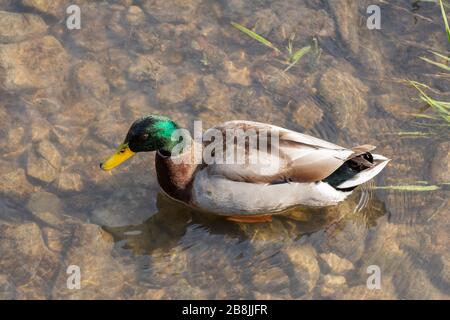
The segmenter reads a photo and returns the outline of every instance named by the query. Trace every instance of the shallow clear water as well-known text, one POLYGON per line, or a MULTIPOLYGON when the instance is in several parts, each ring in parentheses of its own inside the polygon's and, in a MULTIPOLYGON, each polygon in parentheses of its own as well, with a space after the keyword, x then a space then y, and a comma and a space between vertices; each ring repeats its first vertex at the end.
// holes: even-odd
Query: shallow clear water
POLYGON ((81 30, 67 30, 65 23, 66 0, 43 5, 41 1, 0 1, 0 10, 30 15, 9 17, 15 31, 0 30, 0 187, 0 299, 54 298, 219 299, 229 298, 318 299, 449 299, 450 289, 448 184, 449 180, 448 127, 439 127, 443 122, 415 118, 413 114, 435 115, 418 100, 418 92, 402 80, 409 79, 423 82, 434 88, 433 96, 448 101, 449 77, 418 58, 422 55, 431 58, 427 48, 446 53, 449 49, 438 8, 434 3, 403 1, 292 1, 123 1, 81 2, 81 30), (203 120, 204 128, 235 118, 266 122, 303 132, 349 147, 365 143, 377 145, 377 152, 394 159, 372 184, 354 192, 350 198, 336 207, 318 209, 296 208, 268 223, 250 224, 235 223, 187 208, 162 195, 156 182, 152 154, 142 154, 108 174, 97 166, 122 141, 130 124, 139 116, 150 113, 166 115, 190 130, 195 120, 203 120), (285 73, 286 64, 280 56, 230 26, 232 20, 253 28, 284 51, 294 33, 293 50, 318 42, 316 47, 285 73), (381 30, 368 30, 366 8, 372 3, 381 7, 381 30), (71 264, 81 267, 81 289, 68 289, 66 270, 71 264), (404 191, 372 188, 376 186, 435 185, 440 188, 432 191, 404 191), (368 289, 368 266, 378 266, 381 274, 381 289, 368 289))

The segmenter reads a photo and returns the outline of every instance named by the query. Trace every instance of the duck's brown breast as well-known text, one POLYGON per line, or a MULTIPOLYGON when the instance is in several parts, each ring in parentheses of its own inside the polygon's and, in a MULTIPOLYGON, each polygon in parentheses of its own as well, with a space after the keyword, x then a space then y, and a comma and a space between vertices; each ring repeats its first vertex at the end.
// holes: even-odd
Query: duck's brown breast
POLYGON ((157 152, 155 159, 155 164, 158 182, 163 191, 169 196, 177 200, 184 202, 189 203, 191 198, 191 188, 194 176, 198 166, 197 164, 193 164, 187 161, 179 163, 180 162, 175 162, 168 156, 164 156, 157 152))

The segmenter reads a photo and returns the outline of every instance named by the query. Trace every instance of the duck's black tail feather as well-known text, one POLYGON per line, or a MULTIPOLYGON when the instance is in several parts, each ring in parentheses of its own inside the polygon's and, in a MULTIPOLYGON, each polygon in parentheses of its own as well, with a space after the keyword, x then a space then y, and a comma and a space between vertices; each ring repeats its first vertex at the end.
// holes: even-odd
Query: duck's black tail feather
POLYGON ((350 191, 357 187, 357 185, 347 188, 338 188, 338 186, 347 181, 353 178, 362 171, 374 166, 374 160, 372 155, 369 151, 364 153, 356 156, 348 160, 329 176, 322 181, 326 182, 336 189, 343 191, 350 191))

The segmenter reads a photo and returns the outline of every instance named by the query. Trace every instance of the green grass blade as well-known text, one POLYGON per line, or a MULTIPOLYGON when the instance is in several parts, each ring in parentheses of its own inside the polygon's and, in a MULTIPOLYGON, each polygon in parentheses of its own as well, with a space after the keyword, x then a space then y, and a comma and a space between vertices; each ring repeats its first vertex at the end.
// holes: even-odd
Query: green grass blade
POLYGON ((306 46, 298 50, 292 55, 290 59, 291 62, 288 66, 284 71, 286 72, 287 71, 291 68, 306 54, 311 50, 311 46, 306 46))
POLYGON ((450 108, 450 102, 440 101, 436 100, 435 99, 436 103, 438 103, 445 108, 450 108))
POLYGON ((434 65, 439 67, 444 70, 449 71, 450 71, 450 67, 444 64, 437 62, 434 61, 424 57, 418 57, 421 59, 426 62, 434 65))
POLYGON ((401 132, 395 132, 394 134, 401 136, 407 136, 422 137, 426 137, 430 135, 429 133, 420 131, 405 131, 401 132))
POLYGON ((446 32, 447 34, 448 40, 450 43, 450 29, 446 14, 443 3, 443 0, 439 0, 440 5, 443 18, 446 32))
POLYGON ((448 109, 448 102, 443 102, 435 100, 428 96, 420 87, 422 86, 427 88, 427 86, 418 82, 414 81, 409 81, 411 85, 412 85, 419 91, 420 95, 420 99, 425 102, 439 112, 440 116, 446 121, 449 122, 450 120, 450 112, 446 109, 448 109))
POLYGON ((431 115, 421 114, 412 114, 412 116, 419 118, 423 118, 435 120, 437 120, 440 118, 431 115))
POLYGON ((431 53, 447 61, 448 62, 450 62, 450 57, 446 56, 435 51, 429 50, 431 53))
POLYGON ((297 61, 307 53, 310 51, 311 47, 312 46, 306 46, 298 50, 292 55, 291 60, 292 62, 296 62, 297 61))
POLYGON ((377 186, 373 187, 373 189, 377 190, 388 190, 407 191, 433 191, 438 190, 441 188, 439 186, 435 185, 424 186, 424 185, 392 185, 388 186, 377 186))
POLYGON ((434 108, 441 113, 444 118, 446 115, 450 115, 449 113, 444 106, 440 104, 435 100, 426 95, 422 95, 424 96, 421 96, 422 100, 432 107, 434 108))
MULTIPOLYGON (((433 3, 438 5, 439 4, 439 0, 420 0, 420 2, 426 2, 433 3)), ((443 2, 444 7, 449 8, 450 10, 450 4, 444 3, 443 2)))
POLYGON ((242 25, 235 22, 231 22, 231 25, 237 29, 244 33, 253 39, 268 47, 269 47, 279 53, 280 51, 279 49, 274 46, 271 42, 258 34, 242 25))

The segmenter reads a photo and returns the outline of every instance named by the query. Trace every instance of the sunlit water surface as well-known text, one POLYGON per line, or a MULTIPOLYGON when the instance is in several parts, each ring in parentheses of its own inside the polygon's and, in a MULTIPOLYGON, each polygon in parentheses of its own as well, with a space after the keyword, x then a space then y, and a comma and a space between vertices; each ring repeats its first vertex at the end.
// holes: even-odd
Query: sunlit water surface
POLYGON ((439 9, 435 4, 409 1, 340 1, 334 5, 324 1, 166 1, 80 1, 82 30, 67 30, 64 19, 65 0, 46 6, 30 0, 30 6, 0 0, 0 9, 41 17, 39 22, 27 16, 23 34, 0 38, 0 143, 2 151, 0 162, 0 299, 52 298, 221 299, 229 298, 272 299, 374 299, 450 298, 450 279, 448 189, 445 184, 449 178, 448 131, 432 128, 431 135, 426 122, 413 117, 414 113, 434 114, 416 99, 418 94, 404 79, 423 81, 444 94, 450 90, 448 77, 438 76, 439 70, 419 59, 431 48, 444 53, 448 48, 439 9), (365 143, 377 145, 377 152, 394 159, 372 184, 356 190, 347 201, 328 209, 295 208, 267 223, 247 224, 231 222, 184 207, 162 195, 156 182, 152 154, 142 154, 108 174, 97 166, 122 141, 131 122, 143 114, 164 114, 191 130, 194 120, 203 120, 204 129, 227 120, 242 119, 266 122, 303 132, 349 147, 365 143), (230 26, 232 20, 254 28, 285 52, 292 34, 294 50, 310 44, 314 49, 289 70, 280 56, 230 26), (381 31, 366 28, 366 6, 376 3, 382 8, 381 31), (433 191, 374 190, 373 186, 436 185, 440 188, 433 191), (81 267, 81 289, 67 289, 68 265, 81 267), (372 265, 378 266, 381 273, 381 289, 371 289, 366 285, 372 265))

